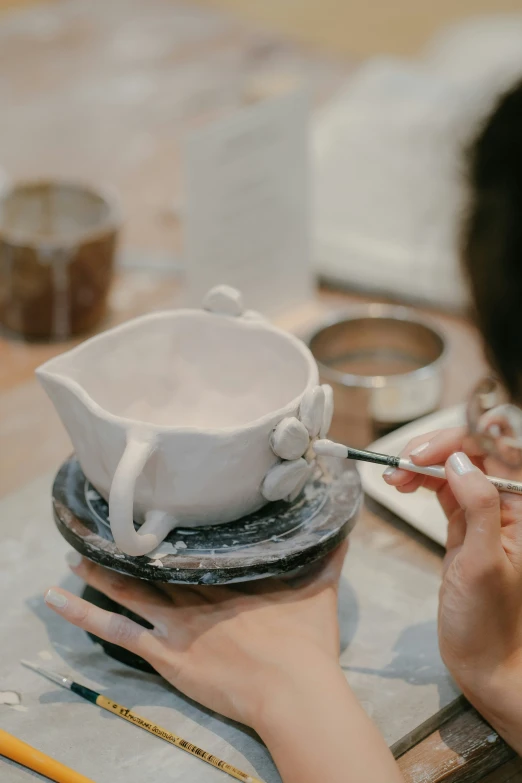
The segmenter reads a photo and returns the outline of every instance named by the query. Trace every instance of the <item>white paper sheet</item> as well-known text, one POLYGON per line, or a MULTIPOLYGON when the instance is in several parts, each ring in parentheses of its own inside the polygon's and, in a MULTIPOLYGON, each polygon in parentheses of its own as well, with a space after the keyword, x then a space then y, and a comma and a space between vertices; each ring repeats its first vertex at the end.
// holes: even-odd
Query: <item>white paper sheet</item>
POLYGON ((225 283, 241 290, 247 307, 269 316, 277 316, 289 308, 306 302, 311 297, 308 138, 308 99, 304 92, 297 91, 281 97, 261 102, 208 125, 192 134, 186 145, 184 163, 185 203, 184 218, 187 303, 192 306, 199 305, 206 292, 215 285, 225 283))

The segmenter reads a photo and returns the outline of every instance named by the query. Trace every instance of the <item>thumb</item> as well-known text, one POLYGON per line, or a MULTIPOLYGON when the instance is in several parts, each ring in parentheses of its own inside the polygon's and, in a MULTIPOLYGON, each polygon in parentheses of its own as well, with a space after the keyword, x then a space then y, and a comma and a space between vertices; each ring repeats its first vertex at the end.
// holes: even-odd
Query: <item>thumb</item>
POLYGON ((446 464, 447 480, 458 504, 464 512, 466 523, 464 550, 473 557, 473 561, 477 566, 490 564, 496 560, 502 551, 501 538, 501 520, 500 497, 497 490, 480 469, 473 464, 467 455, 462 452, 458 452, 450 456, 446 464))

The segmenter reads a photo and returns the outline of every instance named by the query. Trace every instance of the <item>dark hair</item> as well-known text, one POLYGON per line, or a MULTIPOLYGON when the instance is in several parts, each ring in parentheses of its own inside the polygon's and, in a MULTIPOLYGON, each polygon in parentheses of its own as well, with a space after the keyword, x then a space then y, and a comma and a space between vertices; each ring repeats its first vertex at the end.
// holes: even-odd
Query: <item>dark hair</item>
POLYGON ((462 255, 473 298, 476 321, 484 339, 488 359, 503 381, 514 399, 522 400, 522 81, 501 98, 471 148, 469 174, 471 188, 469 213, 464 225, 462 255))

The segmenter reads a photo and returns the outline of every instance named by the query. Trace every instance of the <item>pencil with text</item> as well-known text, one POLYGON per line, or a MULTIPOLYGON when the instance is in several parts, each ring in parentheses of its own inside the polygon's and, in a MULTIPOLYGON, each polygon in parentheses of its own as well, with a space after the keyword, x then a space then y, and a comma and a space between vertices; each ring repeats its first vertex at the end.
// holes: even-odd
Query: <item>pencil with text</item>
POLYGON ((263 783, 259 779, 255 778, 176 735, 146 719, 99 693, 71 680, 64 676, 52 671, 43 668, 36 664, 26 661, 20 661, 23 665, 35 671, 55 683, 71 691, 92 703, 123 719, 173 745, 195 756, 205 762, 226 773, 232 777, 245 783, 263 783))

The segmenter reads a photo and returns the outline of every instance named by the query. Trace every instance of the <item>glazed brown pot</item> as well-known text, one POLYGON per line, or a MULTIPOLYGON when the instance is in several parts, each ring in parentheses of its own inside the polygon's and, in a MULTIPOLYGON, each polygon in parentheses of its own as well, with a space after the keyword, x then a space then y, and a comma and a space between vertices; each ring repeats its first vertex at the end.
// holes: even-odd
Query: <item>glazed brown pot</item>
POLYGON ((93 329, 104 316, 113 273, 116 242, 121 221, 119 209, 113 198, 81 184, 49 181, 20 182, 7 189, 0 199, 0 321, 5 327, 30 339, 63 339, 93 329))

